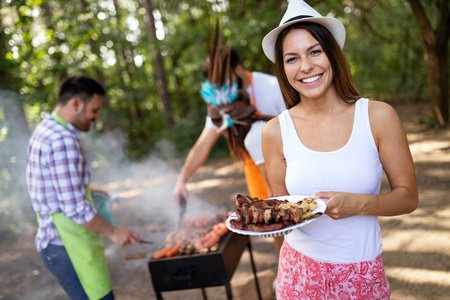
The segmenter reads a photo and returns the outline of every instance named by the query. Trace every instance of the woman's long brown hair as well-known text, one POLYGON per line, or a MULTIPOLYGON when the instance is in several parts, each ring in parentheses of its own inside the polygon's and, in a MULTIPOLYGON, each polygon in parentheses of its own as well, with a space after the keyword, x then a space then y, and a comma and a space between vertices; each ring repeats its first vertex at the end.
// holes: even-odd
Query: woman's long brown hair
POLYGON ((333 81, 336 87, 336 90, 340 98, 345 102, 352 103, 358 100, 361 96, 355 86, 348 61, 343 51, 330 32, 326 28, 319 24, 310 22, 298 22, 284 29, 279 35, 276 41, 275 48, 275 73, 278 79, 283 98, 287 108, 291 108, 301 101, 300 94, 292 87, 287 78, 285 73, 283 59, 283 42, 287 34, 294 29, 305 29, 319 42, 328 58, 332 68, 334 77, 333 81))

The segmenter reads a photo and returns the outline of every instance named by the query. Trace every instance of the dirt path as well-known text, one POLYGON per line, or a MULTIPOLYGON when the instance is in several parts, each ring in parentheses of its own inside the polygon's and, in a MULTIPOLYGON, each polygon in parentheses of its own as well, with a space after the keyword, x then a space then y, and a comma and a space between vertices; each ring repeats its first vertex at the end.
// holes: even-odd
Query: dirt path
MULTIPOLYGON (((441 300, 450 298, 450 203, 447 198, 450 185, 450 129, 437 131, 424 128, 419 122, 426 110, 423 105, 404 106, 396 106, 407 132, 415 162, 420 195, 420 206, 412 215, 384 218, 380 218, 384 250, 383 257, 392 289, 392 299, 404 300, 431 299, 441 300)), ((115 206, 113 212, 116 223, 136 230, 143 238, 154 241, 155 245, 141 245, 119 248, 106 240, 106 251, 117 300, 134 299, 156 299, 147 266, 147 259, 125 260, 124 256, 131 253, 142 252, 150 254, 158 249, 162 244, 166 233, 150 233, 159 226, 170 228, 176 223, 178 211, 172 200, 171 192, 179 165, 150 159, 148 163, 124 167, 114 174, 95 174, 94 178, 100 178, 100 187, 117 193, 123 200, 122 204, 115 206)), ((15 240, 6 242, 0 240, 0 299, 33 299, 37 300, 68 299, 62 290, 41 263, 33 244, 35 229, 31 228, 15 240)), ((230 158, 204 165, 190 183, 191 201, 188 207, 187 218, 206 212, 222 212, 233 209, 235 193, 247 193, 244 178, 237 165, 230 158)), ((271 270, 276 272, 276 254, 270 239, 251 238, 257 271, 271 270)), ((249 254, 245 251, 233 278, 233 282, 245 280, 250 275, 249 254)), ((198 289, 164 293, 164 299, 203 299, 198 289)), ((225 289, 221 287, 205 289, 209 299, 226 299, 225 289)), ((384 180, 383 191, 388 188, 384 180)))

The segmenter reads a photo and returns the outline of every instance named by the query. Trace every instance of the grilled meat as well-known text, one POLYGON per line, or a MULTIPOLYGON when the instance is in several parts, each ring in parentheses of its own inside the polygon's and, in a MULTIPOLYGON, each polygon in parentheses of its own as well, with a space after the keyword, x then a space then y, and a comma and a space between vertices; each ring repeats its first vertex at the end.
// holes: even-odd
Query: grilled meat
POLYGON ((237 220, 231 220, 230 224, 235 228, 256 231, 271 231, 281 229, 287 226, 300 223, 305 219, 311 217, 311 211, 317 207, 317 203, 311 198, 307 198, 298 203, 292 203, 287 200, 282 200, 268 199, 262 200, 238 194, 236 198, 236 210, 237 220))
POLYGON ((302 204, 292 203, 286 200, 276 200, 272 199, 264 200, 260 200, 257 198, 252 198, 247 196, 237 195, 236 202, 238 221, 244 220, 246 224, 266 223, 264 224, 283 222, 291 222, 295 224, 303 222, 303 209, 305 208, 302 204))
POLYGON ((225 215, 196 217, 198 218, 185 220, 181 230, 170 232, 167 236, 164 248, 156 252, 152 256, 153 259, 159 259, 165 257, 171 257, 175 255, 189 255, 195 253, 202 253, 206 251, 218 251, 218 244, 223 236, 227 234, 229 230, 226 226, 225 221, 230 213, 225 215))

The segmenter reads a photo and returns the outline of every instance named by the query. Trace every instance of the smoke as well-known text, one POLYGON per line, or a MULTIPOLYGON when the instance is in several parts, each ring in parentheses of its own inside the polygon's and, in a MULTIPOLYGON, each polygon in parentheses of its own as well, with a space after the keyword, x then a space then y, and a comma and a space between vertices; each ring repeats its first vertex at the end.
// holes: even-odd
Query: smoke
MULTIPOLYGON (((173 159, 168 153, 174 153, 174 146, 169 142, 165 140, 158 143, 154 152, 145 159, 138 161, 129 161, 124 152, 124 138, 120 131, 113 131, 98 137, 90 133, 84 136, 82 143, 87 154, 90 162, 92 176, 91 187, 100 189, 118 195, 121 203, 113 206, 113 213, 117 225, 133 227, 151 231, 160 226, 175 228, 178 223, 179 215, 179 207, 175 201, 172 192, 181 168, 182 161, 173 159)), ((213 198, 203 199, 196 195, 203 190, 196 189, 202 182, 206 185, 203 189, 214 190, 215 187, 226 184, 228 173, 220 174, 221 170, 213 170, 223 176, 215 179, 203 178, 192 189, 186 211, 186 219, 206 215, 213 215, 224 214, 231 207, 215 202, 213 198)), ((232 206, 234 205, 234 201, 225 201, 232 206)), ((188 191, 193 184, 187 183, 188 191)))
MULTIPOLYGON (((176 226, 179 216, 179 208, 171 194, 181 167, 182 161, 160 156, 159 153, 173 153, 174 146, 166 141, 159 142, 156 150, 145 159, 138 161, 130 161, 124 152, 125 139, 119 130, 101 134, 92 130, 87 133, 81 133, 81 143, 89 163, 91 174, 91 189, 97 189, 116 194, 120 201, 112 206, 112 212, 116 225, 138 230, 138 233, 154 231, 159 225, 171 228, 176 226)), ((15 225, 14 232, 19 233, 26 229, 35 228, 36 222, 31 207, 31 203, 26 190, 25 160, 19 164, 9 164, 14 172, 7 175, 15 174, 16 178, 10 180, 7 184, 3 181, 2 189, 1 210, 2 216, 7 215, 12 222, 0 223, 0 232, 11 231, 11 224, 22 224, 22 226, 15 225), (22 211, 10 203, 17 201, 17 193, 9 194, 4 191, 16 190, 24 192, 25 201, 31 212, 24 223, 22 211), (5 195, 9 195, 6 200, 5 195)), ((186 212, 186 219, 202 215, 215 215, 228 211, 223 205, 214 205, 210 199, 205 200, 192 194, 186 212)), ((11 153, 26 152, 29 136, 25 133, 18 143, 11 144, 11 139, 1 142, 2 155, 11 157, 11 153), (10 148, 7 152, 3 151, 6 145, 10 148)), ((209 185, 209 190, 215 187, 209 185)), ((233 204, 232 199, 229 203, 233 204)))

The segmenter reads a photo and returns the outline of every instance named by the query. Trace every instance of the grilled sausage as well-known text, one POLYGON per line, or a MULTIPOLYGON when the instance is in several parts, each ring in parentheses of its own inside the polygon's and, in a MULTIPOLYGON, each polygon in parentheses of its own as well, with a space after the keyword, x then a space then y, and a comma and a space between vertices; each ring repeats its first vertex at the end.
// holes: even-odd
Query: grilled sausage
POLYGON ((125 255, 125 259, 128 260, 135 259, 144 258, 148 255, 145 253, 137 253, 135 254, 129 254, 125 255))

